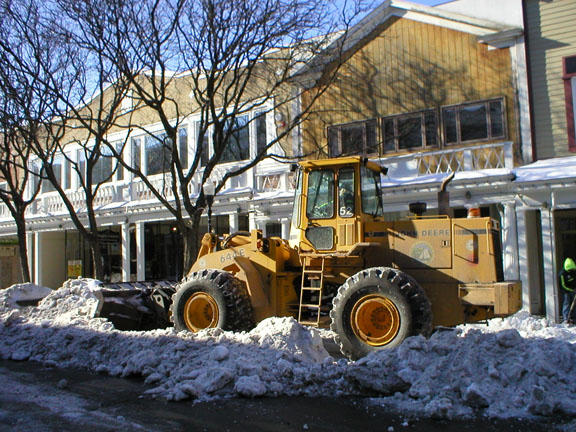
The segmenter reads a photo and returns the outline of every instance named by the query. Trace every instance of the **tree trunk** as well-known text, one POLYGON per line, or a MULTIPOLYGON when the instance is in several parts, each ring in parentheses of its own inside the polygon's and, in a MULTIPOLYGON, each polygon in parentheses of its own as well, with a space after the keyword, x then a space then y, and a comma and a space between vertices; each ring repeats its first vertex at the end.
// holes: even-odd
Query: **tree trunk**
POLYGON ((105 278, 103 257, 101 248, 101 244, 97 236, 99 234, 93 234, 89 236, 89 244, 91 249, 93 261, 93 269, 94 267, 93 277, 98 280, 103 281, 105 278))
POLYGON ((183 272, 184 276, 188 274, 192 266, 196 261, 199 248, 199 243, 204 233, 199 232, 200 219, 202 212, 198 211, 190 218, 189 224, 182 229, 183 239, 183 272))
POLYGON ((19 254, 21 270, 21 274, 22 282, 31 282, 31 278, 28 258, 27 251, 27 242, 25 221, 23 215, 19 215, 19 219, 16 220, 17 230, 17 234, 19 245, 19 254))

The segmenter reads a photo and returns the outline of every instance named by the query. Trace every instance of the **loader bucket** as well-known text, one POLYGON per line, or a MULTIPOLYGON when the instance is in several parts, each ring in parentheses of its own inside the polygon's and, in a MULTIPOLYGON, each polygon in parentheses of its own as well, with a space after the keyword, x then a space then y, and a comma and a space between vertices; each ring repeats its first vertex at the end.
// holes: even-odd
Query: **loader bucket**
POLYGON ((175 291, 173 283, 165 281, 157 282, 130 282, 101 284, 101 289, 94 292, 98 300, 98 306, 94 316, 105 318, 112 322, 117 330, 150 330, 160 328, 165 328, 171 325, 169 317, 169 311, 171 303, 171 298, 175 291))

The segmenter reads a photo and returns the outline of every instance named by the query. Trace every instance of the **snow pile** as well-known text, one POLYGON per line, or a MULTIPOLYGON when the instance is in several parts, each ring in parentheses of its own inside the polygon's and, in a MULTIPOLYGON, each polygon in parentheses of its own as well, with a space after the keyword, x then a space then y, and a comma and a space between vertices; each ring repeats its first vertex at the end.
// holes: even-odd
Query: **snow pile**
POLYGON ((54 324, 71 325, 86 325, 92 320, 98 304, 98 301, 92 290, 98 289, 100 282, 92 279, 73 279, 65 282, 63 286, 46 297, 39 303, 37 311, 32 311, 31 316, 37 319, 52 320, 54 324))
POLYGON ((330 332, 305 328, 290 318, 273 318, 265 320, 249 332, 236 333, 213 329, 194 334, 167 329, 144 332, 120 332, 104 319, 92 318, 96 300, 92 292, 98 283, 92 280, 74 280, 47 296, 37 307, 18 310, 0 304, 0 358, 37 361, 51 366, 81 368, 117 376, 142 375, 150 386, 148 394, 172 400, 189 398, 204 400, 221 397, 250 397, 286 395, 326 396, 367 395, 375 397, 374 403, 392 405, 402 412, 437 418, 468 417, 481 413, 491 417, 526 417, 576 414, 576 328, 559 325, 522 313, 506 319, 494 319, 487 325, 467 325, 434 333, 431 338, 415 337, 408 339, 396 349, 374 353, 358 361, 334 360, 323 347, 322 338, 330 332))
POLYGON ((5 289, 0 290, 0 310, 4 311, 7 309, 20 309, 18 302, 22 302, 39 300, 50 294, 53 290, 49 288, 29 283, 25 283, 21 284, 17 284, 5 289))
POLYGON ((410 338, 397 349, 375 353, 349 366, 345 378, 359 389, 389 396, 378 399, 378 403, 389 404, 433 417, 471 416, 480 408, 486 416, 502 418, 531 415, 576 414, 576 379, 576 333, 574 329, 549 324, 544 320, 534 318, 524 312, 504 320, 492 320, 490 326, 462 326, 452 331, 435 332, 429 340, 419 337, 410 338))
POLYGON ((236 333, 213 329, 194 334, 183 332, 178 334, 172 329, 143 332, 121 332, 114 329, 111 323, 101 318, 92 318, 98 301, 91 291, 98 286, 94 280, 72 280, 43 300, 38 307, 14 315, 10 312, 0 313, 0 359, 33 360, 52 366, 82 368, 117 376, 143 375, 147 383, 155 385, 148 393, 172 400, 191 398, 207 399, 217 396, 272 396, 280 394, 309 395, 320 395, 330 392, 331 382, 320 377, 331 375, 332 359, 325 350, 319 334, 300 325, 293 318, 274 318, 266 320, 249 332, 236 333))

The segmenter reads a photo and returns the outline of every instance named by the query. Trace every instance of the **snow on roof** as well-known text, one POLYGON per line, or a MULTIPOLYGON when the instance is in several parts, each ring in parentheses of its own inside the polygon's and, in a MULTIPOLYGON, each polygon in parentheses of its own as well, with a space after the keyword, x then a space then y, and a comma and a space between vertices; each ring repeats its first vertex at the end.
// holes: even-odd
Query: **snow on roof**
MULTIPOLYGON (((455 177, 450 184, 450 188, 459 184, 478 183, 492 183, 504 181, 519 185, 536 182, 545 183, 555 183, 569 180, 576 181, 576 156, 568 157, 548 159, 539 161, 510 170, 504 168, 467 171, 460 171, 455 173, 455 177)), ((418 176, 394 178, 386 177, 383 181, 381 185, 384 190, 401 187, 412 187, 431 186, 438 187, 442 182, 450 173, 438 173, 433 174, 418 176)))
POLYGON ((428 340, 420 336, 409 338, 397 348, 374 353, 358 361, 332 358, 324 348, 321 337, 330 336, 330 332, 304 327, 291 318, 272 318, 263 321, 251 331, 236 333, 213 329, 194 334, 167 329, 142 332, 120 332, 102 318, 92 318, 96 302, 93 292, 100 282, 87 279, 69 281, 46 297, 36 308, 16 309, 0 299, 0 359, 37 361, 50 366, 86 369, 115 376, 143 376, 148 386, 147 394, 170 400, 192 399, 207 400, 225 397, 245 397, 295 395, 317 396, 378 395, 371 402, 394 406, 398 413, 437 418, 471 417, 478 414, 494 418, 529 418, 535 416, 576 415, 576 327, 555 324, 522 312, 506 319, 493 319, 486 325, 465 325, 437 331, 428 340))
MULTIPOLYGON (((448 173, 439 173, 420 176, 410 177, 392 178, 388 176, 380 185, 384 188, 403 186, 424 185, 429 185, 442 183, 451 173, 447 172, 448 173)), ((456 172, 454 178, 451 183, 453 185, 459 183, 466 183, 472 181, 477 181, 491 179, 500 177, 505 178, 513 179, 513 172, 508 169, 488 169, 484 170, 464 171, 456 172)))
POLYGON ((531 182, 554 181, 565 179, 576 179, 576 156, 571 157, 555 158, 538 161, 534 163, 517 168, 513 171, 516 177, 515 183, 531 182))

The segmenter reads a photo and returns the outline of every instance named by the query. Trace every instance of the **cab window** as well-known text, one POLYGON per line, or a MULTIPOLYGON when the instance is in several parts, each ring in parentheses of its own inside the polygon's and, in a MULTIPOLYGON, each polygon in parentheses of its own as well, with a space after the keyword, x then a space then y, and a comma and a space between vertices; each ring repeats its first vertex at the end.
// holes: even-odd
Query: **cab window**
POLYGON ((365 214, 369 214, 375 216, 382 216, 383 214, 382 198, 380 190, 380 174, 373 171, 363 166, 361 169, 361 192, 362 210, 365 214))
POLYGON ((334 172, 331 170, 317 170, 310 172, 308 179, 307 200, 307 215, 308 219, 326 219, 334 217, 334 172))
POLYGON ((338 179, 338 212, 340 217, 346 218, 353 217, 355 209, 354 188, 354 168, 344 168, 339 170, 338 179))

